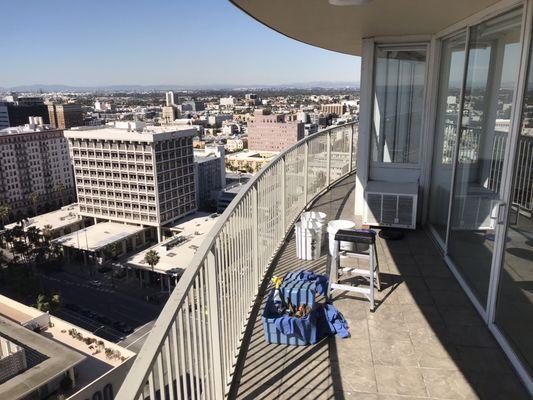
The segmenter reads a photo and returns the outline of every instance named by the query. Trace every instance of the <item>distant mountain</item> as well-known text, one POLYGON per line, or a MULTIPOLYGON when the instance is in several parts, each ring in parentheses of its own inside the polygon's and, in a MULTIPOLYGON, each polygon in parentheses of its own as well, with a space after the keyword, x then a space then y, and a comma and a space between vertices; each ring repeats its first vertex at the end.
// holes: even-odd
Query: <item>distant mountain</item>
POLYGON ((107 91, 111 92, 122 91, 145 91, 184 90, 217 90, 224 89, 228 90, 259 89, 287 89, 291 88, 298 89, 305 89, 322 88, 326 89, 347 88, 359 89, 359 82, 337 81, 330 82, 326 81, 317 81, 315 82, 306 82, 270 85, 263 85, 259 84, 255 85, 217 84, 187 85, 171 84, 163 85, 119 85, 97 86, 74 86, 58 84, 38 84, 22 85, 4 88, 0 87, 0 91, 7 92, 36 92, 40 91, 47 92, 86 92, 107 91))

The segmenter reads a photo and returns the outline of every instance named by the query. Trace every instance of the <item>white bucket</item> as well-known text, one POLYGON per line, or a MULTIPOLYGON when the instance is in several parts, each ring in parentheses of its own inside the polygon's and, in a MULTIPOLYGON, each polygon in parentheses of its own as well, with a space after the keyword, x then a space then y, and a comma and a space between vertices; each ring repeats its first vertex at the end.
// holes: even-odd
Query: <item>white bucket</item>
MULTIPOLYGON (((330 255, 333 255, 335 247, 335 236, 338 230, 347 229, 351 229, 355 228, 355 223, 351 221, 347 220, 333 220, 328 223, 327 231, 329 235, 329 251, 330 255)), ((340 245, 341 250, 354 251, 355 247, 355 243, 347 242, 342 241, 340 245)))
POLYGON ((322 229, 309 228, 299 222, 295 224, 296 248, 297 258, 304 260, 312 260, 320 258, 321 254, 322 240, 322 229))

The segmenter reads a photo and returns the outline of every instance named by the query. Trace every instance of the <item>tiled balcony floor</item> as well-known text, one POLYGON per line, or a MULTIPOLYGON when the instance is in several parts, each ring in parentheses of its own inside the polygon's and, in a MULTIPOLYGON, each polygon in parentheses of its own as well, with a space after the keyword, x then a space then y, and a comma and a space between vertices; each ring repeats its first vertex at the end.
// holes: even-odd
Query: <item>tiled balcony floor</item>
MULTIPOLYGON (((230 398, 251 399, 420 399, 530 399, 507 359, 462 290, 441 259, 432 241, 422 230, 407 233, 402 241, 389 242, 379 239, 378 254, 384 290, 378 294, 379 304, 374 314, 369 312, 369 303, 356 295, 337 292, 333 303, 345 316, 349 324, 351 337, 347 339, 331 337, 313 346, 297 347, 267 344, 264 340, 261 321, 262 303, 250 336, 244 364, 233 388, 230 398)), ((353 177, 339 184, 319 199, 313 208, 327 213, 329 218, 353 218, 353 177)), ((294 236, 279 252, 274 274, 282 276, 289 271, 302 268, 325 273, 326 255, 316 261, 303 261, 296 258, 294 236)))

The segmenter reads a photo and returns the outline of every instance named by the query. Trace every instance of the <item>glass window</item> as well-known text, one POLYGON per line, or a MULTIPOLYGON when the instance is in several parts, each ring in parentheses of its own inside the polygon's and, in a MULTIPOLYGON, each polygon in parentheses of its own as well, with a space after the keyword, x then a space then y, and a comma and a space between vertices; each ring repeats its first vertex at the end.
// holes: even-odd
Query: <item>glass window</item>
POLYGON ((372 158, 374 162, 387 163, 402 163, 417 164, 419 160, 419 153, 422 115, 424 102, 424 89, 426 66, 426 46, 409 47, 382 48, 378 46, 376 50, 373 115, 372 152, 372 158))

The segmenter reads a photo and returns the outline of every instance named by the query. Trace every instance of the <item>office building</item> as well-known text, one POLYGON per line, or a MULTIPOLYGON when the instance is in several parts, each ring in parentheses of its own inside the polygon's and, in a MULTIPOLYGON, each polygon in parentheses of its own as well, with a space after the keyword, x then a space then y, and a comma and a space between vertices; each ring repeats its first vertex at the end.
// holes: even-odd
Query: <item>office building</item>
POLYGON ((79 104, 70 103, 68 104, 49 104, 48 109, 50 125, 52 128, 63 129, 69 129, 73 127, 82 126, 84 125, 84 119, 82 110, 79 104))
POLYGON ((230 121, 233 119, 233 115, 221 114, 217 114, 219 115, 209 115, 207 118, 207 122, 211 127, 215 127, 217 128, 221 127, 223 122, 226 121, 230 121))
MULTIPOLYGON (((178 130, 164 127, 147 127, 137 123, 117 123, 116 126, 78 128, 65 131, 65 137, 69 140, 70 152, 74 170, 80 215, 97 219, 140 225, 152 226, 158 228, 196 210, 195 189, 192 140, 197 131, 193 129, 178 130)), ((160 237, 160 230, 156 230, 160 237)))
POLYGON ((6 103, 8 118, 10 127, 15 127, 22 126, 28 123, 29 117, 41 117, 44 124, 50 124, 49 115, 47 106, 43 102, 41 98, 28 98, 20 97, 17 102, 12 103, 10 102, 6 103))
POLYGON ((23 126, 6 128, 0 131, 0 187, 4 190, 0 191, 0 204, 6 204, 10 206, 11 210, 8 220, 13 220, 58 208, 75 200, 74 181, 68 154, 68 145, 63 135, 63 131, 51 128, 43 124, 41 117, 30 117, 30 123, 23 126))
POLYGON ((7 105, 5 102, 0 101, 0 129, 3 129, 9 127, 9 115, 7 105))
POLYGON ((250 150, 273 151, 281 151, 293 145, 303 138, 305 134, 304 129, 304 124, 297 121, 295 115, 275 115, 264 109, 254 110, 254 119, 248 125, 248 147, 250 150))
POLYGON ((216 209, 216 201, 220 192, 225 186, 225 153, 224 146, 219 146, 207 145, 202 149, 194 150, 194 158, 196 169, 196 187, 198 203, 199 210, 212 211, 216 209))

